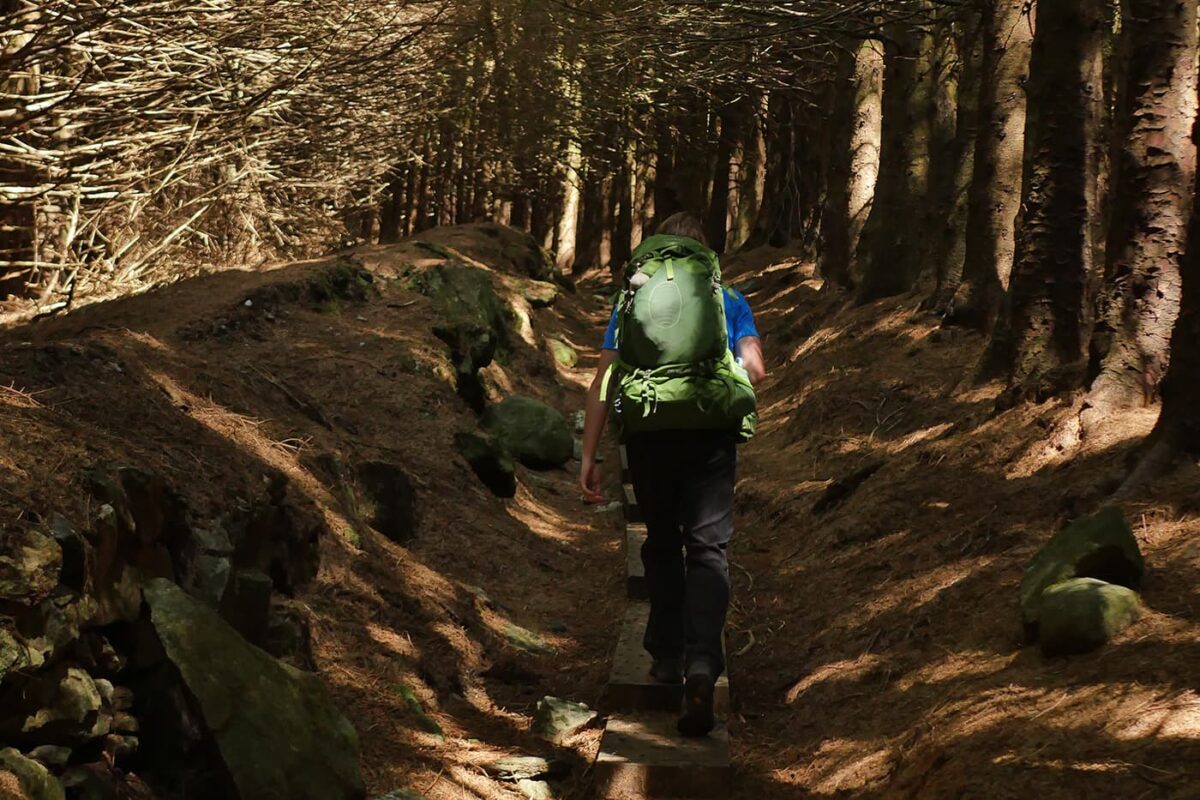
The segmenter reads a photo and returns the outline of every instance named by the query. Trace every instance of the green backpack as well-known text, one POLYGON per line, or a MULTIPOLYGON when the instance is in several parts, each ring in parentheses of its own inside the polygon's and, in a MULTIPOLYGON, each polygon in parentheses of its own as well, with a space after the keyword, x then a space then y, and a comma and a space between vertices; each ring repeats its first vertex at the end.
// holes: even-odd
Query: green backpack
POLYGON ((618 357, 602 381, 601 398, 607 403, 612 395, 616 415, 626 432, 702 429, 734 430, 744 442, 753 436, 756 425, 756 395, 744 370, 737 364, 729 346, 720 269, 716 254, 691 238, 657 235, 646 240, 634 253, 624 272, 624 289, 618 300, 616 335, 618 357))

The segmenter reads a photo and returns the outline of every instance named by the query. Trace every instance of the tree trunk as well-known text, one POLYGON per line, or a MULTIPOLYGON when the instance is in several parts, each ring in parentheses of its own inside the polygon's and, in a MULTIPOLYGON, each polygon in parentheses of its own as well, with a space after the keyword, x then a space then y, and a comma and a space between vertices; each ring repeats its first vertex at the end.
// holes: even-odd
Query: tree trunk
POLYGON ((1028 152, 1011 287, 982 368, 982 377, 1007 376, 1019 399, 1031 389, 1038 398, 1081 385, 1085 375, 1087 346, 1093 322, 1096 281, 1102 243, 1097 222, 1100 213, 1099 168, 1104 156, 1098 134, 1104 106, 1103 45, 1105 34, 1105 0, 1064 0, 1040 5, 1033 46, 1026 137, 1028 152))
POLYGON ((753 231, 761 206, 766 175, 766 143, 763 134, 762 116, 765 110, 762 98, 754 98, 747 106, 747 116, 742 125, 743 137, 740 147, 741 156, 738 171, 738 196, 736 212, 727 249, 734 250, 742 247, 753 231))
POLYGON ((972 182, 975 142, 978 132, 979 71, 982 57, 979 16, 968 11, 954 26, 955 32, 943 38, 937 51, 935 78, 937 88, 934 121, 934 149, 931 166, 934 200, 928 205, 934 216, 930 223, 930 230, 935 232, 932 257, 937 277, 937 288, 933 297, 933 307, 942 312, 950 302, 960 282, 965 255, 969 188, 972 182))
POLYGON ((718 139, 710 199, 705 220, 705 230, 710 248, 719 253, 725 252, 728 233, 729 198, 731 186, 731 175, 733 151, 738 133, 738 123, 734 120, 735 111, 720 115, 718 139))
MULTIPOLYGON (((1185 251, 1179 261, 1182 286, 1180 310, 1170 342, 1171 360, 1161 387, 1162 409, 1155 428, 1149 438, 1149 447, 1142 461, 1132 474, 1119 494, 1125 494, 1169 467, 1177 453, 1200 453, 1200 349, 1197 345, 1200 340, 1200 181, 1193 199, 1185 251)), ((1200 146, 1200 118, 1194 122, 1192 141, 1194 146, 1200 146)))
POLYGON ((836 79, 825 208, 822 217, 822 244, 819 269, 822 277, 832 285, 851 288, 855 283, 851 270, 852 255, 856 250, 874 193, 879 163, 883 61, 883 45, 878 40, 865 40, 842 52, 836 79))
POLYGON ((947 321, 986 330, 991 330, 1008 286, 1015 254, 1015 221, 1020 208, 1026 121, 1026 91, 1033 37, 1033 19, 1026 11, 1026 0, 989 0, 983 24, 983 68, 978 120, 979 124, 968 202, 968 216, 962 278, 946 316, 947 321))
POLYGON ((795 129, 793 99, 781 92, 773 92, 768 101, 766 140, 767 159, 763 197, 754 230, 743 245, 743 249, 751 249, 768 245, 782 247, 790 241, 793 230, 791 217, 794 204, 795 129))
POLYGON ((1195 182, 1196 148, 1190 137, 1197 101, 1197 9, 1194 3, 1171 0, 1126 0, 1123 10, 1123 36, 1129 38, 1128 67, 1117 128, 1120 144, 1116 153, 1114 199, 1109 240, 1105 314, 1093 341, 1104 358, 1088 397, 1083 418, 1085 429, 1117 411, 1148 404, 1157 398, 1158 385, 1167 368, 1172 330, 1178 314, 1181 296, 1180 255, 1184 250, 1195 182))
POLYGON ((928 193, 930 124, 932 36, 921 31, 893 25, 891 36, 886 45, 882 106, 882 140, 879 172, 874 202, 856 252, 863 274, 857 300, 864 303, 910 290, 920 276, 927 247, 927 213, 925 205, 928 193))
POLYGON ((557 248, 555 261, 556 267, 560 273, 569 273, 574 266, 576 258, 576 246, 580 205, 580 171, 582 164, 580 144, 575 137, 569 137, 566 146, 566 153, 563 183, 563 200, 557 229, 556 244, 557 248))

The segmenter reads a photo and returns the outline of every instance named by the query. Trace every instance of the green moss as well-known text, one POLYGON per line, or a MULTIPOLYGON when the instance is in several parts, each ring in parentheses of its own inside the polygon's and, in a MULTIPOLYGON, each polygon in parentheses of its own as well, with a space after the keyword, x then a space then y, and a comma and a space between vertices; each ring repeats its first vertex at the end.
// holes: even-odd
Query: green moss
POLYGON ((377 294, 373 275, 351 260, 340 257, 334 264, 311 275, 306 284, 308 299, 321 310, 332 312, 338 311, 344 303, 364 303, 377 294))
POLYGON ((426 713, 421 702, 412 689, 405 684, 396 684, 395 689, 396 693, 402 698, 409 710, 415 718, 420 729, 426 732, 444 738, 444 731, 438 722, 426 713))

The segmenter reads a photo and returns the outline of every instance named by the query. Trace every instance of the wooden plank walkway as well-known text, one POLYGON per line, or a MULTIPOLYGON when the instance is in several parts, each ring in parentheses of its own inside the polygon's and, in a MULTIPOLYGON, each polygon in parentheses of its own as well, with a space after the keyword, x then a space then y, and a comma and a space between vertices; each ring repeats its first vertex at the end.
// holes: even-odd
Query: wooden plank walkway
MULTIPOLYGON (((715 701, 719 725, 708 738, 688 739, 678 733, 675 726, 681 708, 683 686, 656 683, 649 677, 650 655, 640 646, 649 612, 640 550, 646 536, 632 487, 626 482, 622 490, 626 517, 627 593, 629 600, 618 641, 606 696, 606 709, 610 714, 595 767, 600 790, 599 796, 605 800, 641 800, 645 798, 715 800, 728 797, 732 790, 729 736, 725 721, 730 702, 729 681, 724 675, 717 686, 715 701)), ((628 481, 628 463, 623 446, 621 450, 622 479, 628 481)))

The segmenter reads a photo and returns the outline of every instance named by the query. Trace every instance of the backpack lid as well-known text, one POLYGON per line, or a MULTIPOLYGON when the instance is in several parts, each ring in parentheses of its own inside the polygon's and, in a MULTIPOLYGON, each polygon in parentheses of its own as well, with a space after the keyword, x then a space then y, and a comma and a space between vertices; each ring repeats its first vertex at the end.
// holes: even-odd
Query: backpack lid
POLYGON ((719 259, 715 252, 694 239, 687 237, 657 234, 645 239, 633 253, 624 270, 624 277, 626 281, 648 261, 667 258, 684 259, 693 259, 705 262, 716 278, 720 279, 719 259))

